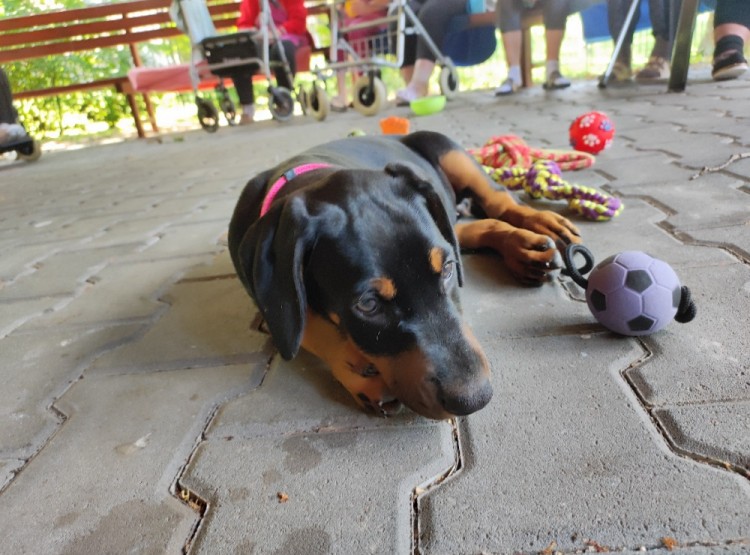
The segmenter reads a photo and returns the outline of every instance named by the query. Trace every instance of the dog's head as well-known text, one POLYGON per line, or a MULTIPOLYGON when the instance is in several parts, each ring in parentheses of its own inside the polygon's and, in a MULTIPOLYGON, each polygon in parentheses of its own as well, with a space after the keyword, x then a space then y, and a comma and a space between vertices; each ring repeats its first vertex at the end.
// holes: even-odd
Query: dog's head
POLYGON ((308 308, 330 319, 373 365, 393 394, 415 412, 434 419, 469 414, 484 407, 492 396, 487 359, 460 314, 458 289, 462 284, 462 271, 457 241, 445 205, 433 187, 408 165, 391 164, 384 171, 340 170, 274 204, 270 211, 249 228, 236 250, 235 261, 239 276, 258 305, 282 356, 288 360, 297 354, 302 339, 308 308))

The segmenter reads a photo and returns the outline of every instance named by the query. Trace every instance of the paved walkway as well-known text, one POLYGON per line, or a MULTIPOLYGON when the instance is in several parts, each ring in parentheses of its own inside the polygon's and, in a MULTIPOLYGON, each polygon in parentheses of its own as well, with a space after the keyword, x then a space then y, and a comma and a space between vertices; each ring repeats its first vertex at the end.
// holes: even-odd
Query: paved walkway
MULTIPOLYGON (((495 397, 485 410, 454 422, 432 422, 408 413, 386 420, 362 414, 319 363, 305 354, 289 364, 277 357, 234 273, 222 240, 235 202, 248 176, 297 151, 357 128, 376 134, 379 119, 336 113, 323 123, 301 118, 285 126, 270 122, 208 134, 201 131, 43 155, 38 163, 0 163, 0 553, 119 553, 392 554, 496 554, 600 551, 703 554, 750 553, 750 157, 692 180, 698 169, 750 151, 750 79, 718 84, 697 77, 684 94, 667 94, 662 86, 599 90, 592 81, 549 95, 536 88, 499 101, 486 91, 463 94, 438 115, 412 119, 413 128, 442 130, 467 146, 478 146, 494 134, 516 133, 535 146, 566 148, 568 123, 590 108, 608 111, 618 128, 615 143, 589 170, 566 174, 567 179, 620 194, 627 206, 622 215, 610 223, 580 222, 586 242, 600 260, 620 250, 644 250, 670 263, 693 292, 700 311, 696 320, 642 339, 614 337, 595 324, 576 286, 565 280, 535 290, 516 286, 495 257, 466 255, 467 283, 463 294, 466 316, 493 362, 495 397)), ((544 205, 565 212, 564 202, 544 205)), ((395 107, 380 115, 408 113, 395 107)))

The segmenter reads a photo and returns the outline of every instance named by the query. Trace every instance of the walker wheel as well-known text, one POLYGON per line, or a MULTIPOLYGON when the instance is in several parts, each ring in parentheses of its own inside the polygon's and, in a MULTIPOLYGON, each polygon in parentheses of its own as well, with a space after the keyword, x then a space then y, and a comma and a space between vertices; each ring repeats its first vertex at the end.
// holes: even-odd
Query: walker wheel
POLYGON ((377 77, 371 77, 367 75, 363 75, 358 79, 354 85, 353 96, 353 106, 356 111, 363 115, 370 116, 377 114, 385 104, 387 93, 385 85, 381 79, 377 77))
POLYGON ((212 102, 201 98, 196 98, 197 113, 201 127, 206 131, 212 133, 217 131, 219 126, 218 120, 219 118, 217 109, 212 102))
POLYGON ((274 119, 281 121, 287 121, 293 115, 294 105, 294 101, 291 92, 284 87, 269 87, 269 92, 270 96, 269 101, 269 108, 274 119))
POLYGON ((24 145, 17 150, 17 158, 28 162, 32 162, 38 160, 42 154, 41 145, 37 140, 33 140, 29 143, 24 145))
POLYGON ((306 97, 307 105, 306 107, 317 121, 324 121, 330 112, 330 101, 326 92, 320 85, 314 83, 306 97))
POLYGON ((439 84, 441 92, 446 98, 453 98, 458 91, 459 85, 459 77, 456 69, 451 62, 441 68, 439 78, 439 84))

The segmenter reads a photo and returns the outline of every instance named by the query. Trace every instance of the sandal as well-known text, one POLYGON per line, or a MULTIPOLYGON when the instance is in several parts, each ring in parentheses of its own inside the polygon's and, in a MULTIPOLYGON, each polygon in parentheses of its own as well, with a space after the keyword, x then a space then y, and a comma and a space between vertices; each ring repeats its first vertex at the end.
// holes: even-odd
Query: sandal
POLYGON ((630 66, 622 62, 617 61, 614 65, 610 77, 610 81, 616 83, 623 83, 628 82, 632 80, 633 76, 632 70, 630 66))
POLYGON ((559 71, 555 70, 548 76, 547 81, 543 85, 544 90, 557 90, 566 88, 570 87, 571 83, 568 79, 563 76, 559 71))
POLYGON ((658 81, 668 79, 670 75, 670 66, 669 61, 664 58, 657 56, 652 56, 649 59, 645 67, 638 72, 635 77, 636 81, 658 81))
POLYGON ((338 102, 332 101, 330 103, 330 107, 331 111, 339 113, 343 113, 347 111, 349 107, 349 105, 345 104, 339 104, 338 102))
POLYGON ((741 52, 737 50, 729 50, 724 52, 714 59, 712 73, 712 78, 717 81, 728 80, 737 78, 748 70, 748 63, 741 52))

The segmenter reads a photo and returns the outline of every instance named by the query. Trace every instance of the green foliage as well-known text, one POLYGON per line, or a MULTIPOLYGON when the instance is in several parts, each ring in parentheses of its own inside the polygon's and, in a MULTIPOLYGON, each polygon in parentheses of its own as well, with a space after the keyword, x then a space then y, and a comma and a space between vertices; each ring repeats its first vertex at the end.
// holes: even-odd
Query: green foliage
MULTIPOLYGON (((40 97, 16 102, 20 119, 31 134, 42 139, 65 135, 72 131, 85 129, 87 122, 97 123, 104 122, 112 129, 121 119, 130 117, 126 98, 112 89, 114 88, 64 94, 55 97, 40 97)), ((15 62, 4 66, 14 91, 37 90, 124 76, 132 66, 132 58, 127 45, 15 62)), ((189 59, 190 45, 186 37, 180 37, 174 40, 158 41, 138 45, 139 53, 145 65, 168 65, 189 59)), ((0 0, 0 17, 17 17, 56 10, 90 6, 92 2, 84 0, 0 0)))

